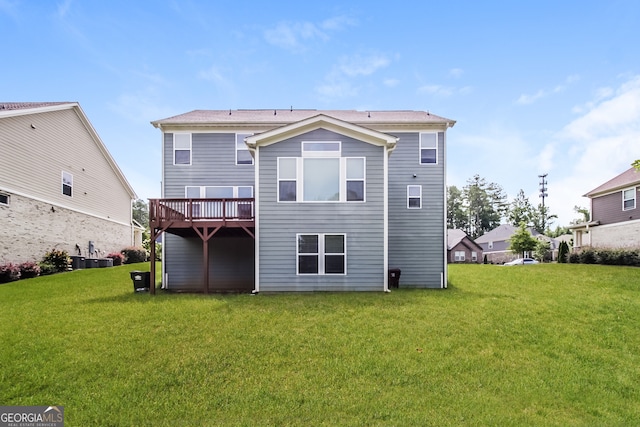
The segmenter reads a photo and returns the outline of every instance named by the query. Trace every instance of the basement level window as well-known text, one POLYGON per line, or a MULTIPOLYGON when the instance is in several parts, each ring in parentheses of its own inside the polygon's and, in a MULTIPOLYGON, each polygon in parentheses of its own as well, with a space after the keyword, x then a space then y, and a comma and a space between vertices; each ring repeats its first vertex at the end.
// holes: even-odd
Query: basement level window
POLYGON ((10 197, 8 194, 0 193, 0 205, 4 205, 8 206, 10 201, 10 197))

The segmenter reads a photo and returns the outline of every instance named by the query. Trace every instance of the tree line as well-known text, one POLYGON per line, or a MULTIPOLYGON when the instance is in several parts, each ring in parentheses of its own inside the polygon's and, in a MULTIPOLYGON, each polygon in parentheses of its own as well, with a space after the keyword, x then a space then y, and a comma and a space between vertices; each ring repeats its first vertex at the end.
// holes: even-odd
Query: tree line
POLYGON ((461 189, 455 186, 447 186, 447 225, 449 229, 461 229, 474 239, 495 228, 505 221, 515 226, 525 225, 533 228, 540 233, 550 236, 562 234, 568 230, 563 227, 556 227, 555 231, 550 230, 550 226, 557 215, 550 213, 549 207, 541 204, 534 206, 529 200, 522 189, 510 203, 507 199, 507 195, 499 184, 490 182, 476 174, 467 180, 465 186, 461 189))

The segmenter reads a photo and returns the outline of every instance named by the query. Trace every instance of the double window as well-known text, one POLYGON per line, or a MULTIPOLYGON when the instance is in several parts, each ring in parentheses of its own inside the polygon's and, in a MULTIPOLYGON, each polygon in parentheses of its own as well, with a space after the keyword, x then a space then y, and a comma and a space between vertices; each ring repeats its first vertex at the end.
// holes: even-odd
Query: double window
POLYGON ((454 261, 457 262, 464 262, 465 260, 465 252, 463 251, 455 251, 454 256, 454 261))
POLYGON ((366 161, 364 157, 341 157, 341 143, 336 141, 330 142, 302 142, 302 157, 288 157, 278 158, 278 201, 283 202, 363 202, 365 198, 365 179, 366 161))
POLYGON ((236 146, 236 165, 253 165, 254 163, 253 158, 250 153, 248 148, 244 141, 245 138, 253 134, 235 134, 236 146))
POLYGON ((70 172, 62 171, 62 194, 67 196, 72 197, 73 181, 73 176, 70 172))
POLYGON ((342 275, 346 274, 346 234, 297 234, 297 274, 302 275, 342 275))
POLYGON ((628 189, 622 191, 623 206, 622 209, 625 210, 632 210, 636 208, 636 187, 628 189))
POLYGON ((438 152, 438 134, 434 132, 432 133, 420 133, 420 164, 437 164, 438 152))
POLYGON ((190 133, 173 133, 173 153, 174 165, 191 165, 192 159, 192 139, 190 133))

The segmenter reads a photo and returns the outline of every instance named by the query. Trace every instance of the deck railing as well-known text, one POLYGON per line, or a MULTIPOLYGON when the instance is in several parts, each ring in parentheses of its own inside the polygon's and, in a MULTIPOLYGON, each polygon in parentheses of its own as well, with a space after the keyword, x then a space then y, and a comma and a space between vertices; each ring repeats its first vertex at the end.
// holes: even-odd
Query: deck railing
POLYGON ((199 198, 197 199, 149 199, 149 216, 150 222, 155 223, 167 221, 187 221, 210 220, 254 220, 254 198, 212 199, 199 198))

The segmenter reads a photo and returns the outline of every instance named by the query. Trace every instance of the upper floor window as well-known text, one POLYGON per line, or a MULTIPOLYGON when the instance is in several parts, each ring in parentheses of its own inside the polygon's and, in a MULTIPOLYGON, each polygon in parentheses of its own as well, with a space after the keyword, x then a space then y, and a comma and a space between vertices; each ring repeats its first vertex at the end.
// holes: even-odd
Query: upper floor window
POLYGON ((10 197, 8 194, 0 193, 0 205, 9 205, 10 201, 10 197))
POLYGON ((302 157, 340 157, 341 153, 341 141, 302 141, 302 157))
POLYGON ((422 185, 407 185, 407 209, 422 209, 422 204, 421 202, 422 198, 422 185))
POLYGON ((437 164, 438 152, 437 133, 420 133, 420 164, 437 164))
POLYGON ((173 133, 173 153, 174 165, 191 165, 192 157, 192 139, 190 133, 173 133))
POLYGON ((317 157, 313 156, 308 158, 278 158, 278 201, 285 202, 356 202, 365 200, 365 179, 366 161, 364 157, 317 157))
POLYGON ((72 197, 73 179, 73 175, 70 173, 63 171, 62 172, 62 194, 72 197))
POLYGON ((250 153, 248 148, 244 141, 245 138, 253 134, 236 134, 236 165, 253 165, 254 163, 253 158, 250 153))
POLYGON ((636 205, 636 187, 628 189, 622 191, 623 199, 623 210, 630 210, 635 209, 636 205))

